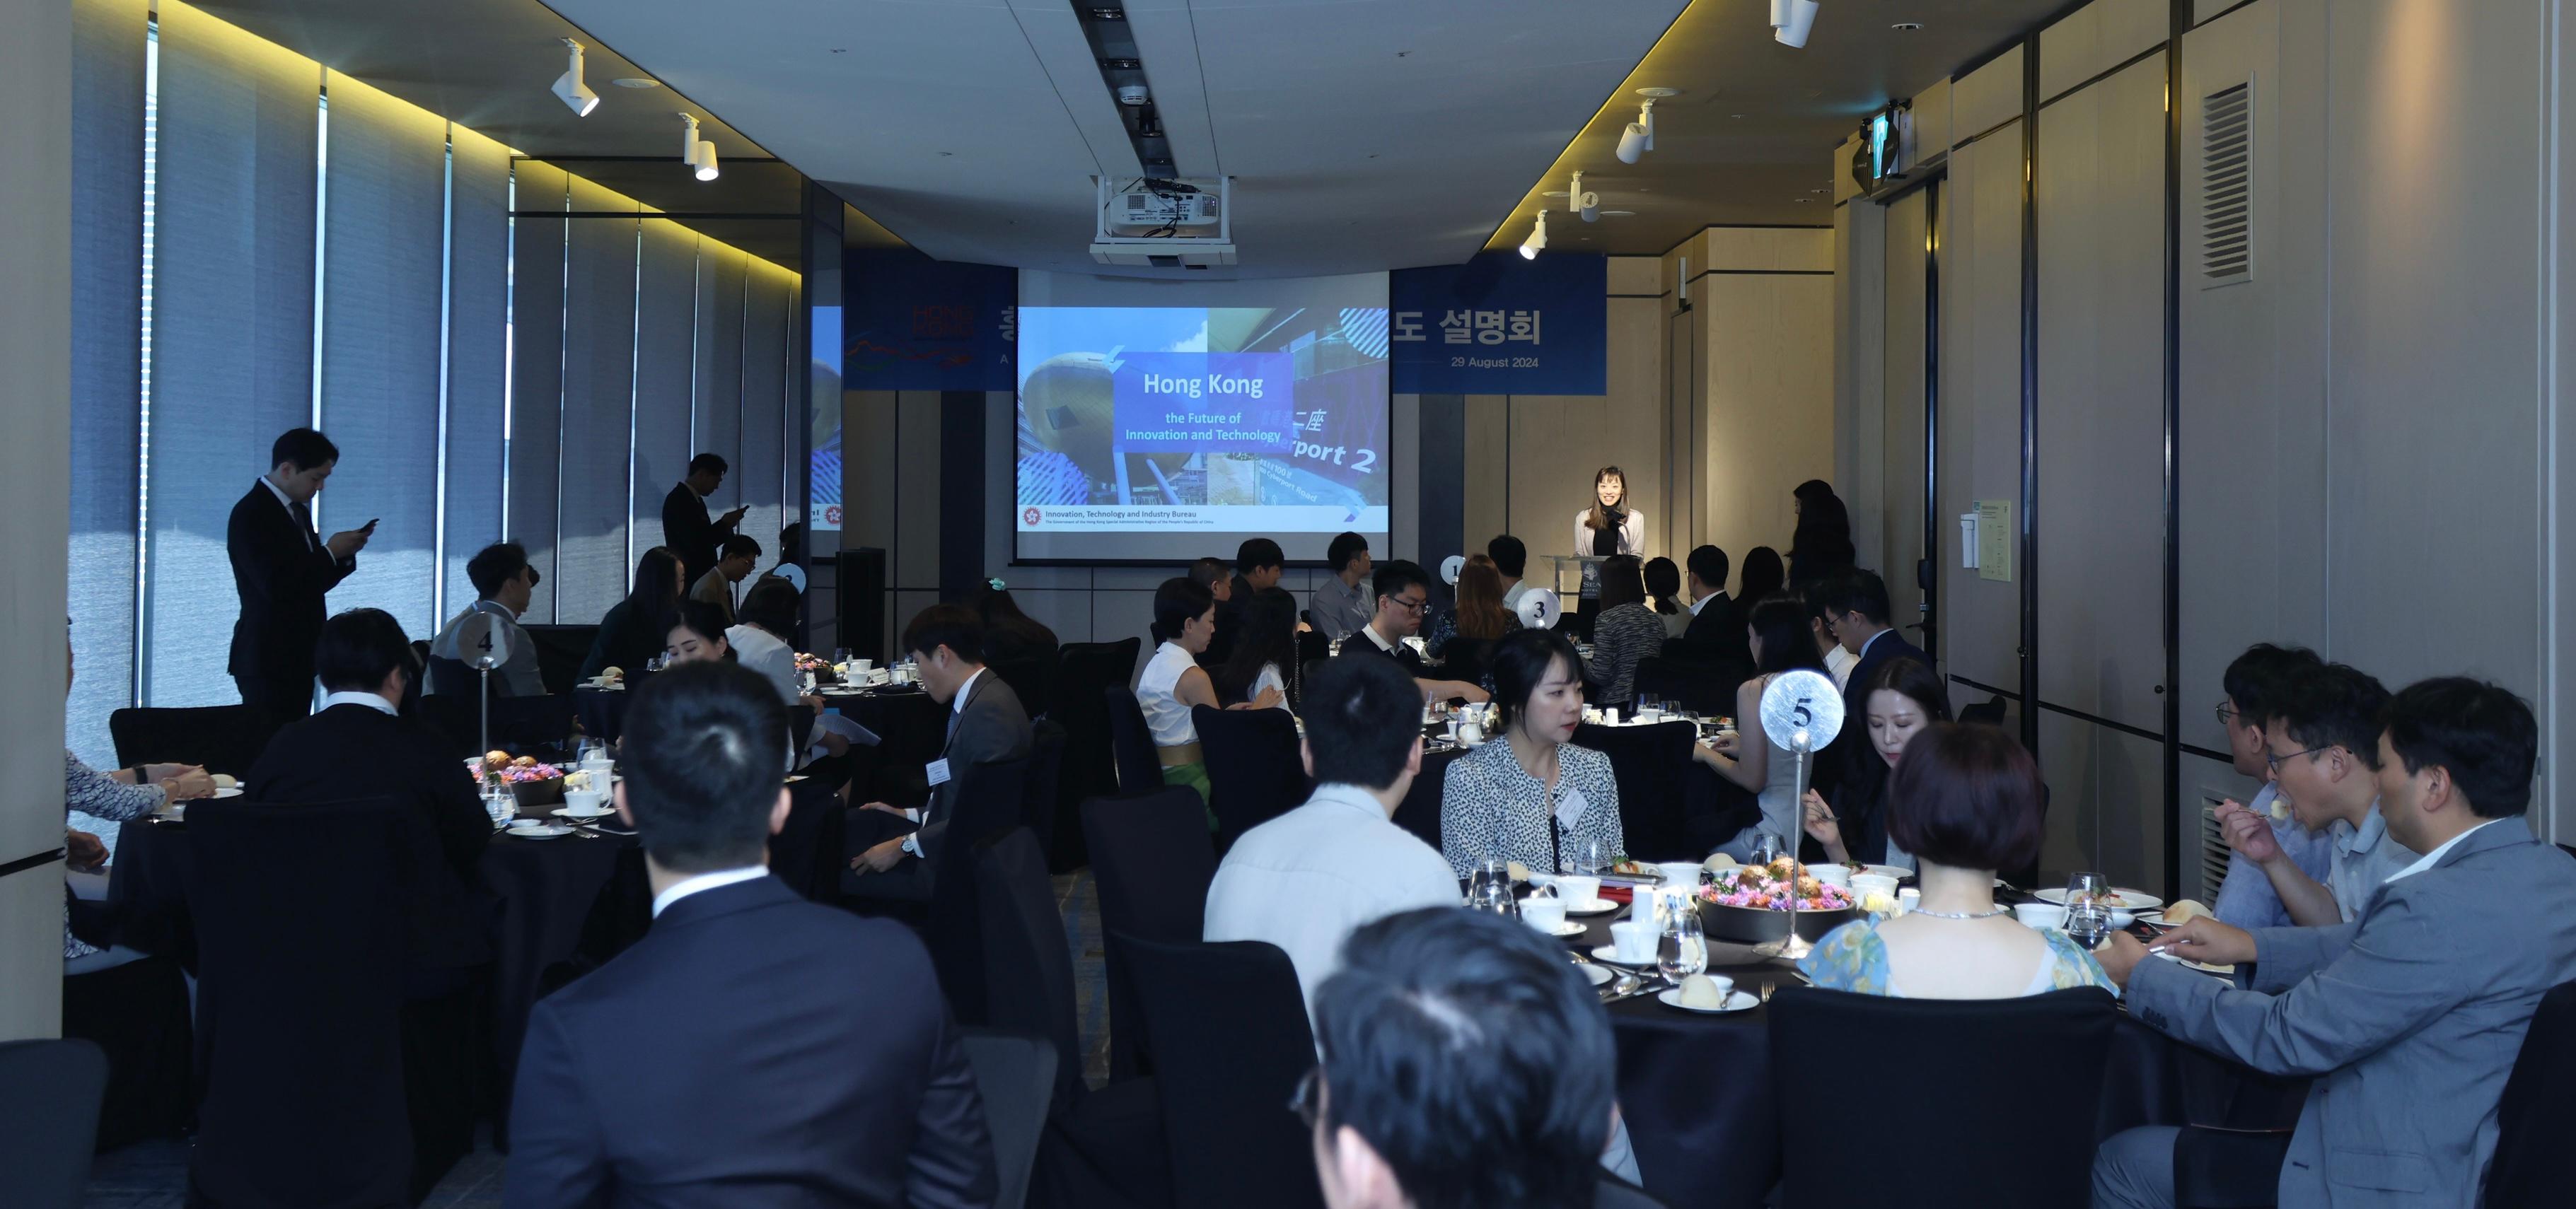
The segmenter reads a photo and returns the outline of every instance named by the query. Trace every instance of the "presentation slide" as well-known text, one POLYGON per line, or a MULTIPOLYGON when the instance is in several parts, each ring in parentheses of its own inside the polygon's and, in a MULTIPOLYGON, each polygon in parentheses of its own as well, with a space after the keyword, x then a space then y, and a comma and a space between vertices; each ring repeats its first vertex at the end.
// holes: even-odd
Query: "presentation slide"
POLYGON ((1390 498, 1388 324, 1384 276, 1229 284, 1227 303, 1272 286, 1272 306, 1035 306, 1025 292, 1017 313, 1016 558, 1023 561, 1183 561, 1206 554, 1230 558, 1245 537, 1272 536, 1292 561, 1319 560, 1333 535, 1356 530, 1384 550, 1390 498))

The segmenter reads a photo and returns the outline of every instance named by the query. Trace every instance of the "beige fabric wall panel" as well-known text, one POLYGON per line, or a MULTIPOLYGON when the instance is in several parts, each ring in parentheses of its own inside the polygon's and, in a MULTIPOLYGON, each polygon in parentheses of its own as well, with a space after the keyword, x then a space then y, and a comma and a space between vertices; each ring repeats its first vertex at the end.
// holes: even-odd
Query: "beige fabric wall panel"
MULTIPOLYGON (((1970 139, 2020 115, 2023 107, 2025 50, 2018 45, 1966 75, 1955 78, 1951 102, 1951 121, 1954 142, 1970 139)), ((1849 163, 1847 149, 1840 163, 1849 163)), ((1836 175, 1848 179, 1847 170, 1836 175)))
MULTIPOLYGON (((1599 396, 1513 396, 1510 400, 1510 531, 1524 539, 1534 560, 1550 555, 1571 554, 1573 517, 1592 502, 1592 476, 1601 466, 1620 466, 1631 501, 1646 514, 1648 556, 1672 554, 1660 537, 1668 507, 1663 469, 1665 436, 1661 301, 1655 298, 1611 298, 1608 303, 1606 394, 1599 396)), ((1533 562, 1532 576, 1544 580, 1547 564, 1533 562)))
POLYGON ((1920 624, 1923 595, 1914 568, 1925 555, 1922 537, 1925 506, 1926 404, 1925 342, 1929 284, 1927 248, 1932 192, 1921 189, 1888 206, 1883 252, 1885 266, 1884 375, 1880 507, 1854 518, 1854 540, 1860 563, 1880 573, 1889 591, 1893 622, 1920 646, 1921 632, 1905 628, 1920 624))
POLYGON ((1465 539, 1471 548, 1480 549, 1479 543, 1509 531, 1509 398, 1501 395, 1464 395, 1464 445, 1462 522, 1465 539))
POLYGON ((1833 328, 1834 278, 1823 275, 1766 274, 1704 277, 1694 303, 1709 312, 1705 370, 1707 435, 1702 473, 1707 493, 1706 537, 1737 561, 1754 545, 1771 545, 1785 555, 1794 523, 1791 490, 1805 479, 1832 477, 1835 463, 1833 328))
POLYGON ((2043 30, 2039 37, 2039 98, 2044 103, 2168 40, 2171 11, 2168 0, 2096 0, 2043 30))
POLYGON ((1978 570, 1963 568, 1958 517, 1981 499, 2016 501, 2014 517, 2020 520, 2022 131, 2017 123, 1955 151, 1941 202, 1941 392, 1938 418, 1941 658, 1946 672, 1998 688, 2019 691, 2020 579, 1988 580, 1978 570))
POLYGON ((2163 471, 2163 61, 2136 64, 2041 110, 2037 158, 2039 399, 2036 437, 2039 477, 2037 505, 2038 651, 2042 701, 2161 731, 2163 471))

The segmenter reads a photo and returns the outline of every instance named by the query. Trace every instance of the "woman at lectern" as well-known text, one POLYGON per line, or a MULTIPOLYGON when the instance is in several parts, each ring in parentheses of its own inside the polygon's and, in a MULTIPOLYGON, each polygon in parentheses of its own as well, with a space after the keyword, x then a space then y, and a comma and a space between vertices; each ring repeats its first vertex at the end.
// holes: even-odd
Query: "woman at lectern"
MULTIPOLYGON (((1644 521, 1642 513, 1626 505, 1623 473, 1617 466, 1606 466, 1595 473, 1596 504, 1576 514, 1572 555, 1581 556, 1597 555, 1604 558, 1625 555, 1643 558, 1644 521)), ((1577 618, 1579 630, 1589 639, 1600 596, 1599 563, 1584 563, 1577 618)))

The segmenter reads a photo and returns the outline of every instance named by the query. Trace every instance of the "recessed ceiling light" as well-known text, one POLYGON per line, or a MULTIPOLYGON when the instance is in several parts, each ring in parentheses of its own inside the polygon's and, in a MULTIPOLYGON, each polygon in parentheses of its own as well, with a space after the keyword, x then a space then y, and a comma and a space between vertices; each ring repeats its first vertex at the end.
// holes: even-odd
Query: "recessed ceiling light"
POLYGON ((660 82, 652 79, 636 77, 618 78, 612 81, 616 86, 633 89, 646 89, 662 87, 660 82))
POLYGON ((1922 30, 1924 26, 1919 22, 1899 22, 1892 25, 1891 29, 1904 32, 1914 32, 1922 30))
POLYGON ((1731 119, 1740 120, 1746 117, 1747 115, 1739 113, 1729 115, 1731 119))
POLYGON ((1634 90, 1636 95, 1653 99, 1663 99, 1681 95, 1683 90, 1664 87, 1647 87, 1634 90))

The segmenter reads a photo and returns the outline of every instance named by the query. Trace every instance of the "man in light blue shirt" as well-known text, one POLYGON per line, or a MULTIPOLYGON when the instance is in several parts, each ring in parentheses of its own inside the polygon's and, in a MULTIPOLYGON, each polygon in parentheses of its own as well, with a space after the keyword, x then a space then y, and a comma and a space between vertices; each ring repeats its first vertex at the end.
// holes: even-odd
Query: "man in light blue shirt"
MULTIPOLYGON (((2288 689, 2298 676, 2322 666, 2322 660, 2306 649, 2260 642, 2239 655, 2223 672, 2222 685, 2226 694, 2215 711, 2226 733, 2235 771, 2262 784, 2249 806, 2222 802, 2216 821, 2223 836, 2233 812, 2245 810, 2268 824, 2274 842, 2304 877, 2321 882, 2329 875, 2331 838, 2297 825, 2272 782, 2267 758, 2266 721, 2279 711, 2288 689)), ((2239 851, 2232 853, 2225 878, 2212 904, 2213 913, 2222 921, 2241 928, 2287 926, 2292 920, 2262 867, 2239 851)))
POLYGON ((1347 639, 1371 622, 1376 610, 1371 581, 1373 561, 1366 539, 1353 531, 1337 535, 1329 546, 1327 561, 1334 573, 1311 591, 1310 608, 1314 627, 1329 640, 1347 639))
POLYGON ((2387 878, 2420 856, 2389 836, 2378 806, 2378 719, 2390 696, 2377 680, 2349 666, 2331 663, 2294 676, 2266 728, 2266 760, 2278 794, 2302 829, 2329 836, 2328 869, 2323 883, 2303 872, 2274 838, 2269 820, 2241 808, 2226 810, 2221 822, 2232 846, 2263 871, 2294 925, 2306 927, 2330 926, 2359 918, 2387 878))

